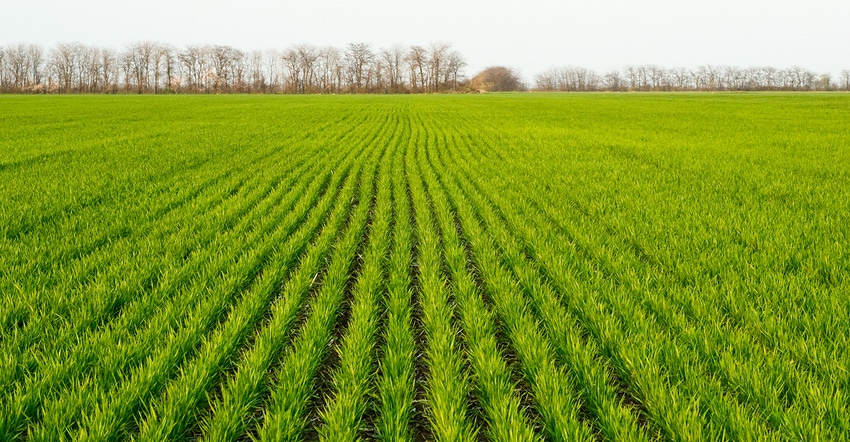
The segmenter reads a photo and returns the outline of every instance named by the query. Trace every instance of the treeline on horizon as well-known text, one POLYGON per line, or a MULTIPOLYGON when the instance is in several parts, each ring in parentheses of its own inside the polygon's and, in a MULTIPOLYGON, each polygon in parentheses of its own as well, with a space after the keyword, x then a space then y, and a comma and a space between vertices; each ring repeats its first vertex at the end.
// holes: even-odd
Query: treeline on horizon
POLYGON ((60 43, 48 49, 36 44, 20 43, 0 47, 0 93, 273 93, 296 94, 349 93, 438 93, 527 90, 576 92, 591 91, 850 91, 850 70, 843 70, 837 78, 802 68, 748 67, 702 65, 696 68, 666 68, 653 65, 630 66, 602 74, 582 67, 555 67, 535 75, 532 85, 524 84, 511 68, 487 69, 469 79, 464 71, 466 59, 448 43, 432 43, 428 45, 396 45, 376 49, 368 43, 352 43, 343 48, 332 46, 294 45, 283 50, 243 51, 228 45, 189 45, 181 49, 169 44, 143 41, 130 44, 121 50, 78 43, 60 43))

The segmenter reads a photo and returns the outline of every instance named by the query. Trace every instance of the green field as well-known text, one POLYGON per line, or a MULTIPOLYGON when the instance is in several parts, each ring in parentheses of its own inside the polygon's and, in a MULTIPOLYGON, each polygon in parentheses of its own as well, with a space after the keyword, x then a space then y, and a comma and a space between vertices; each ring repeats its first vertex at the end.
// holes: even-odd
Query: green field
POLYGON ((459 96, 0 96, 0 440, 402 440, 849 440, 850 431, 850 94, 528 94, 459 96))

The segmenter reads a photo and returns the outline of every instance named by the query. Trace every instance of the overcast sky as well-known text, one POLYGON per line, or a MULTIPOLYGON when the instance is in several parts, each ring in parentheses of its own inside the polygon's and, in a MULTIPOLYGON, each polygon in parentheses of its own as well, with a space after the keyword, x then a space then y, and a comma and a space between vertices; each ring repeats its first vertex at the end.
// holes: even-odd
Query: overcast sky
POLYGON ((486 66, 500 64, 516 68, 528 79, 547 67, 571 65, 586 67, 602 72, 632 64, 655 64, 666 67, 695 67, 702 64, 749 66, 770 65, 782 68, 798 65, 817 72, 837 73, 850 67, 850 0, 582 0, 526 0, 515 2, 492 0, 360 0, 228 0, 149 0, 145 1, 103 0, 5 0, 0 8, 0 44, 31 41, 48 47, 58 42, 78 42, 121 48, 132 41, 149 40, 176 44, 228 44, 244 50, 280 48, 299 43, 344 45, 351 42, 369 42, 376 48, 397 43, 426 45, 430 42, 449 42, 468 59, 467 75, 486 66))

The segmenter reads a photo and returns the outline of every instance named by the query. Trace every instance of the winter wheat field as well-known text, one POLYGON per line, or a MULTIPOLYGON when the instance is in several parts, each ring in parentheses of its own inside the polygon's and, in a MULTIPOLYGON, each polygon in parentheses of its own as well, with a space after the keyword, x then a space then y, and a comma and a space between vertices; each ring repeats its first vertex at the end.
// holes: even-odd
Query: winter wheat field
POLYGON ((0 441, 205 440, 495 440, 848 440, 850 431, 850 94, 643 94, 411 96, 0 96, 0 441))

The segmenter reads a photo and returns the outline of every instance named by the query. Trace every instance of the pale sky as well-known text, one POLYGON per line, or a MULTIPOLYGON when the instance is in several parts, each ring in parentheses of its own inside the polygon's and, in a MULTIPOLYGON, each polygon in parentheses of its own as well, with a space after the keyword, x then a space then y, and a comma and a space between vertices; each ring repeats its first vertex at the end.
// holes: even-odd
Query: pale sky
POLYGON ((228 44, 243 50, 278 48, 300 43, 343 46, 351 42, 369 42, 377 49, 394 43, 426 45, 431 42, 449 42, 467 58, 467 76, 489 65, 506 65, 517 69, 528 79, 548 67, 569 65, 590 68, 602 72, 632 64, 654 64, 665 67, 695 67, 702 64, 747 66, 770 65, 780 68, 798 65, 819 73, 835 74, 850 67, 850 1, 846 0, 561 0, 528 0, 507 3, 494 0, 360 0, 315 0, 311 1, 269 0, 136 0, 4 0, 0 10, 0 45, 19 42, 38 43, 48 47, 58 42, 76 42, 121 48, 134 41, 149 40, 170 43, 180 47, 187 44, 228 44))

